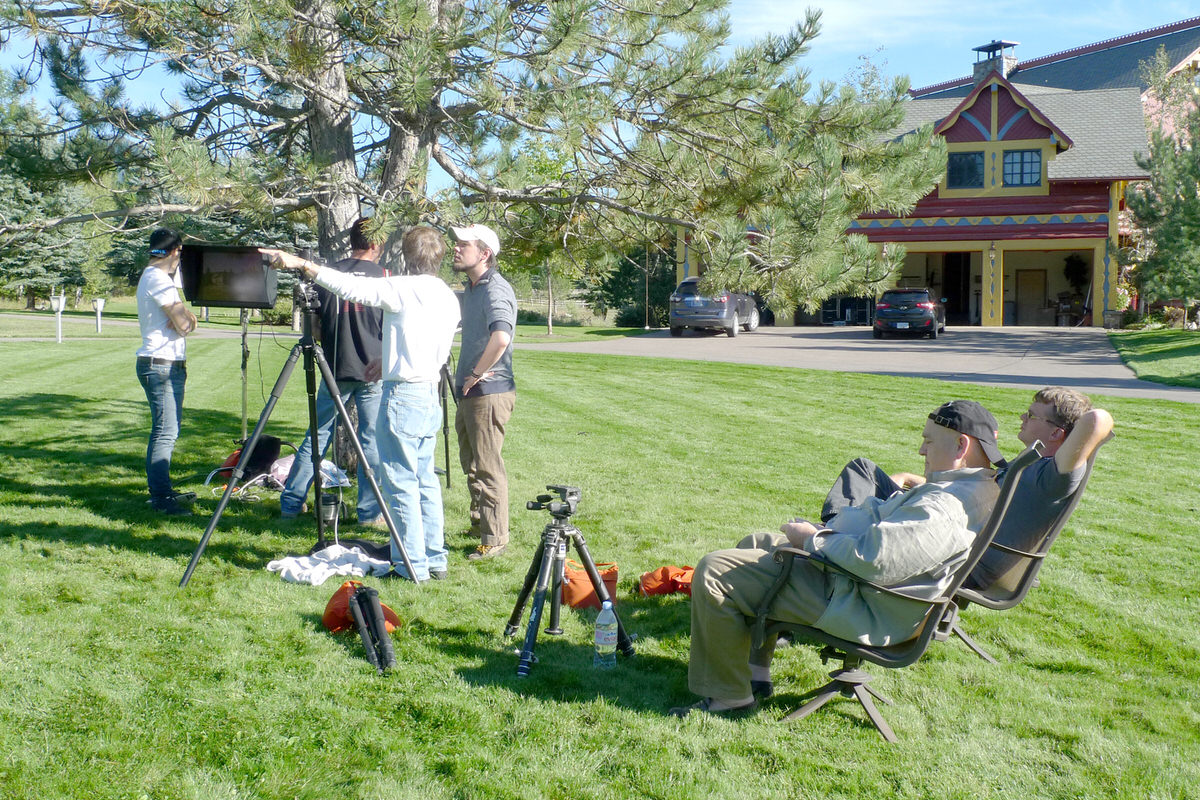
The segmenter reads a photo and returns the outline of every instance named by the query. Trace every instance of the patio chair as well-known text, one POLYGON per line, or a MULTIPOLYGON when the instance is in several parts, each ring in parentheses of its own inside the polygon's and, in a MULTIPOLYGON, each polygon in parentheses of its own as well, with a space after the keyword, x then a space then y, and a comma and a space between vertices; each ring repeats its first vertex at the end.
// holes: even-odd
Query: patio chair
POLYGON ((879 693, 870 684, 872 676, 860 667, 865 661, 890 669, 903 668, 917 661, 939 634, 944 639, 955 614, 954 597, 994 536, 1009 507, 1019 474, 1040 457, 1041 442, 1037 442, 1010 463, 1008 476, 990 516, 946 590, 933 600, 911 596, 865 580, 814 554, 796 548, 782 547, 775 550, 775 559, 782 564, 782 572, 760 606, 753 622, 752 647, 757 651, 768 636, 789 633, 794 642, 807 642, 824 646, 820 652, 823 663, 835 658, 841 661, 841 667, 830 673, 831 682, 806 694, 807 702, 787 715, 784 722, 805 717, 839 695, 857 699, 880 734, 889 742, 897 741, 895 734, 874 703, 873 698, 890 705, 892 701, 879 693), (775 597, 788 582, 796 558, 807 559, 873 590, 927 607, 922 625, 914 636, 903 642, 887 646, 867 645, 835 636, 813 626, 770 619, 771 607, 775 597))
MULTIPOLYGON (((1080 501, 1091 475, 1097 453, 1114 435, 1110 433, 1093 450, 1087 460, 1083 479, 1043 534, 1035 539, 1036 547, 1031 551, 1024 551, 992 541, 988 549, 999 551, 1016 557, 1012 565, 987 587, 960 587, 955 595, 953 616, 947 636, 956 635, 973 651, 989 663, 996 663, 995 659, 963 630, 958 614, 972 603, 994 610, 1007 610, 1022 602, 1030 590, 1039 584, 1037 577, 1043 562, 1051 547, 1080 501)), ((1005 481, 1016 483, 1009 477, 1005 481)))

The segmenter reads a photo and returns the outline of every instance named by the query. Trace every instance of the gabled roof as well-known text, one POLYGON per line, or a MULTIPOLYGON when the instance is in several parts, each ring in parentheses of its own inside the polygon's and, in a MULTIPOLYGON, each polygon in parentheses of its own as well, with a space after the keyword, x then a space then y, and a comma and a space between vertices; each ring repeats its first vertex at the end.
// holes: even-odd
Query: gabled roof
MULTIPOLYGON (((1143 91, 1147 88, 1141 76, 1140 64, 1151 60, 1160 46, 1164 48, 1170 63, 1175 66, 1200 49, 1200 16, 1018 63, 1007 77, 1013 84, 1073 90, 1086 90, 1133 87, 1143 91)), ((910 91, 913 97, 922 98, 954 96, 963 97, 973 89, 973 77, 964 77, 910 91)))
MULTIPOLYGON (((1134 154, 1148 151, 1146 125, 1139 91, 1136 87, 1087 91, 1036 91, 1036 87, 1026 96, 1043 117, 1051 121, 1074 144, 1048 163, 1049 180, 1117 180, 1146 178, 1149 174, 1135 163, 1134 154)), ((959 97, 939 96, 912 100, 907 104, 905 122, 888 134, 889 138, 898 138, 930 122, 936 127, 956 110, 963 101, 959 97)))
POLYGON ((1073 143, 1072 139, 1048 118, 1006 79, 997 72, 993 72, 985 76, 945 119, 935 126, 935 133, 943 134, 958 121, 959 115, 974 104, 979 95, 993 85, 997 85, 1005 87, 1018 105, 1028 110, 1030 117, 1039 124, 1051 130, 1058 139, 1059 149, 1070 148, 1073 143))

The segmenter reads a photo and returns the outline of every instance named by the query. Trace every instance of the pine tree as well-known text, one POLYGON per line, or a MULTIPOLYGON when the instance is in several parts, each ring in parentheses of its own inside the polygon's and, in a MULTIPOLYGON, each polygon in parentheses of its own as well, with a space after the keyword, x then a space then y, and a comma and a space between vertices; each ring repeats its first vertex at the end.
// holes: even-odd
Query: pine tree
POLYGON ((79 131, 67 166, 72 175, 118 175, 125 182, 119 211, 146 213, 228 211, 263 220, 284 213, 313 218, 324 256, 344 251, 346 231, 364 204, 374 209, 379 231, 392 232, 419 219, 444 224, 472 218, 504 228, 515 208, 563 211, 562 242, 571 247, 623 247, 681 232, 702 255, 714 279, 731 288, 762 291, 778 307, 877 282, 892 273, 903 253, 882 254, 863 239, 844 235, 850 221, 867 210, 907 211, 931 188, 944 163, 944 147, 926 131, 898 143, 884 137, 902 118, 906 82, 809 86, 799 61, 818 31, 819 13, 811 13, 794 30, 731 49, 724 0, 558 0, 540 3, 476 0, 127 0, 97 4, 1 0, 1 18, 38 42, 34 68, 45 65, 63 99, 63 124, 79 131), (183 84, 183 102, 168 113, 134 106, 124 89, 154 66, 170 70, 183 84), (553 142, 569 161, 550 181, 522 169, 517 151, 536 136, 553 142))
POLYGON ((1138 164, 1150 172, 1149 181, 1131 186, 1126 200, 1144 239, 1145 260, 1136 266, 1136 276, 1143 292, 1149 299, 1160 300, 1182 299, 1187 301, 1200 296, 1200 148, 1200 108, 1195 91, 1194 74, 1187 72, 1170 74, 1165 53, 1162 49, 1146 70, 1154 99, 1149 153, 1138 156, 1138 164))
MULTIPOLYGON (((51 157, 51 150, 46 144, 44 122, 30 103, 21 100, 6 81, 0 79, 0 164, 0 226, 36 224, 36 220, 58 216, 71 201, 69 188, 63 188, 51 181, 28 181, 22 167, 51 157)), ((33 228, 28 235, 15 238, 0 236, 0 292, 10 296, 23 297, 28 308, 33 309, 39 299, 82 287, 87 282, 83 271, 86 247, 70 229, 44 230, 33 228)))

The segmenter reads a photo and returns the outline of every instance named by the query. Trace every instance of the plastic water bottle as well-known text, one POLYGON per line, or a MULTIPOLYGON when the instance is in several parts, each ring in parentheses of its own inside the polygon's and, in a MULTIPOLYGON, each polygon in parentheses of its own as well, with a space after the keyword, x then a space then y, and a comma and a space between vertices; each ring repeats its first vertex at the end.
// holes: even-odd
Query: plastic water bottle
POLYGON ((594 667, 601 669, 613 669, 616 664, 616 648, 618 636, 618 622, 611 601, 603 601, 602 608, 595 622, 595 642, 594 667))

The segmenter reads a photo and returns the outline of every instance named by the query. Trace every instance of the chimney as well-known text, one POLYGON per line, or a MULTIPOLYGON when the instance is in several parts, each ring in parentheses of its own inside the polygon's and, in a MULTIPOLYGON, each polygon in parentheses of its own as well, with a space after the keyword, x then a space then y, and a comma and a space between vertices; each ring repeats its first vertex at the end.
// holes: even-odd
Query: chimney
POLYGON ((996 71, 1003 77, 1007 78, 1018 62, 1013 51, 1005 51, 1016 47, 1020 42, 1001 40, 994 40, 990 43, 972 48, 977 54, 977 60, 973 68, 973 81, 976 85, 991 72, 996 71))

